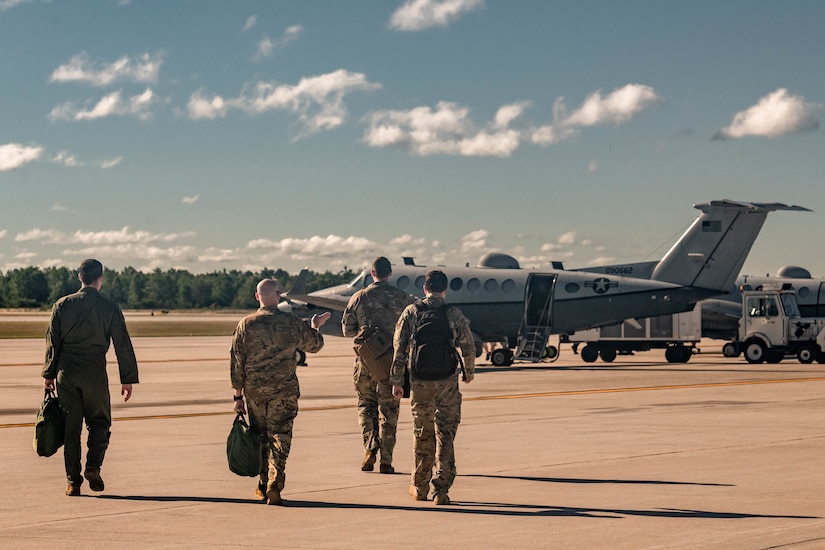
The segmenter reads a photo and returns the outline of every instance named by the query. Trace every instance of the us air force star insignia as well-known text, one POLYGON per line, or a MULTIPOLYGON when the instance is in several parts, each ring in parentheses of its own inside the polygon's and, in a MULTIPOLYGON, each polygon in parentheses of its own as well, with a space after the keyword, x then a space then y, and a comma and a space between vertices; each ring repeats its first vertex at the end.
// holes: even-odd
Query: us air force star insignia
POLYGON ((618 286, 618 282, 613 282, 606 278, 602 277, 594 280, 585 282, 585 287, 591 287, 595 293, 600 294, 606 293, 609 288, 616 287, 618 286))

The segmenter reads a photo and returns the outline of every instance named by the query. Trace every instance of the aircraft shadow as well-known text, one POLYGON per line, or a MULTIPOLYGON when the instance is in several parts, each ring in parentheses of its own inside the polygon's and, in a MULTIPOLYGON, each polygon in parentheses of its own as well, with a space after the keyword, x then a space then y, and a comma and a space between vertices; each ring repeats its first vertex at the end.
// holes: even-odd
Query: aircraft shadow
POLYGON ((651 485, 703 486, 714 487, 733 487, 733 484, 689 482, 654 480, 639 480, 605 479, 569 478, 543 477, 519 476, 490 475, 481 474, 462 474, 458 477, 475 477, 479 478, 517 480, 531 481, 553 483, 590 484, 628 484, 651 485))

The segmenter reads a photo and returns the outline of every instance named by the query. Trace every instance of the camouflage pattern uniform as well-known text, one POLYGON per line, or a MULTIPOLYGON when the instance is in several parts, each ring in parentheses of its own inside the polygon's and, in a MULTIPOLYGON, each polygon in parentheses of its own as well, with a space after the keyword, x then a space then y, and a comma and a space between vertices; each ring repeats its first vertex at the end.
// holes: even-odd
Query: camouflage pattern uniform
POLYGON ((81 437, 84 418, 88 431, 87 444, 86 471, 100 471, 110 439, 111 410, 106 363, 106 356, 111 340, 114 344, 122 384, 138 384, 138 365, 122 312, 116 304, 101 295, 97 289, 88 286, 57 301, 53 307, 49 326, 46 333, 47 348, 42 378, 55 379, 61 407, 64 411, 66 424, 64 458, 68 483, 79 487, 83 480, 81 473, 81 437))
MULTIPOLYGON (((357 356, 352 380, 358 397, 358 420, 361 428, 365 452, 377 452, 380 448, 380 465, 391 465, 396 439, 396 434, 399 411, 399 401, 392 396, 392 386, 388 381, 376 382, 370 374, 367 368, 362 366, 357 356)), ((406 307, 416 301, 414 297, 384 281, 376 281, 366 288, 359 291, 352 296, 344 312, 342 319, 342 329, 344 337, 355 337, 362 329, 371 324, 380 326, 392 335, 399 316, 406 307)))
POLYGON ((230 367, 231 384, 234 389, 243 389, 249 414, 250 427, 261 434, 264 459, 258 488, 263 492, 273 486, 280 492, 285 484, 285 467, 291 446, 293 420, 297 415, 300 392, 296 369, 296 348, 312 354, 321 350, 324 344, 323 336, 295 315, 278 310, 276 306, 266 306, 241 320, 234 332, 231 346, 230 367))
MULTIPOLYGON (((459 374, 455 373, 443 380, 419 380, 411 376, 411 405, 414 424, 414 454, 415 464, 412 476, 412 489, 416 496, 426 497, 432 482, 433 496, 446 495, 453 483, 456 475, 454 441, 460 420, 461 396, 458 385, 459 374)), ((416 316, 415 305, 405 309, 398 321, 394 335, 394 359, 389 381, 391 385, 402 385, 405 370, 408 366, 409 347, 416 316)), ((464 362, 467 382, 474 378, 475 345, 468 321, 456 307, 450 307, 447 311, 447 317, 464 362)), ((422 301, 431 308, 437 308, 445 303, 444 298, 428 297, 422 301)))

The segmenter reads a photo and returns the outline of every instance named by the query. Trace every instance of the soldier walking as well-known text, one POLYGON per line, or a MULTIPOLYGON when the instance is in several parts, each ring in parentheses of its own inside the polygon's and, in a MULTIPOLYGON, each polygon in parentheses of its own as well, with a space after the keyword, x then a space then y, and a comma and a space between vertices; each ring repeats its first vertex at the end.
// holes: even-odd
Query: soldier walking
POLYGON ((277 307, 280 297, 280 285, 275 279, 264 279, 258 283, 255 296, 261 307, 240 321, 233 334, 230 357, 230 370, 231 384, 234 389, 235 413, 244 413, 249 410, 250 428, 262 436, 263 461, 255 496, 271 505, 282 504, 281 492, 285 484, 285 466, 291 447, 293 422, 298 412, 299 384, 296 372, 296 349, 311 353, 319 352, 324 344, 323 337, 318 330, 331 317, 329 312, 312 317, 309 325, 294 314, 280 311, 277 307))
MULTIPOLYGON (((399 401, 393 397, 391 385, 388 380, 376 381, 357 356, 352 380, 358 399, 358 416, 365 452, 361 467, 362 471, 373 471, 377 455, 380 449, 380 473, 394 474, 392 463, 399 411, 399 401)), ((384 257, 378 257, 373 262, 371 272, 374 282, 366 288, 355 293, 351 298, 342 316, 342 329, 344 337, 356 337, 370 325, 380 326, 389 336, 393 334, 396 322, 404 309, 415 301, 413 296, 389 284, 388 280, 392 273, 390 261, 384 257)))
POLYGON ((460 348, 463 359, 463 381, 468 384, 474 377, 475 346, 468 321, 458 309, 445 303, 449 279, 442 271, 434 270, 427 273, 424 285, 425 299, 407 307, 399 318, 394 335, 394 356, 390 379, 396 399, 402 398, 404 370, 410 368, 411 404, 414 426, 414 466, 410 494, 416 500, 427 500, 431 483, 434 504, 441 505, 451 503, 448 494, 456 475, 454 440, 460 420, 461 396, 458 385, 460 360, 456 352, 456 347, 460 348))

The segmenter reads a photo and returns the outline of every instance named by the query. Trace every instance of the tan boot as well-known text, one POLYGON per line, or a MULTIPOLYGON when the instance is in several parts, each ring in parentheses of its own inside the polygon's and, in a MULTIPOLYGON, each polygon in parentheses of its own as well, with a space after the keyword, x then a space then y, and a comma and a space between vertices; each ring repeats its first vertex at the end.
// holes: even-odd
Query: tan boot
POLYGON ((450 500, 448 495, 446 494, 448 493, 440 493, 435 495, 433 501, 435 505, 446 505, 450 504, 450 500))
POLYGON ((373 471, 375 462, 376 462, 377 449, 366 451, 361 467, 361 471, 373 471))
POLYGON ((422 493, 418 491, 417 487, 414 485, 410 485, 410 495, 417 501, 427 501, 427 493, 426 491, 422 493))

